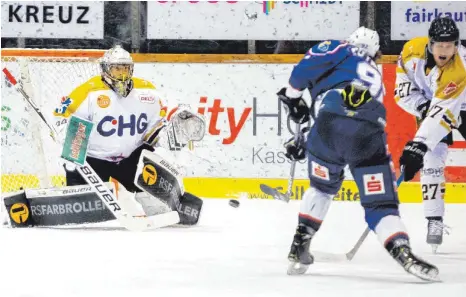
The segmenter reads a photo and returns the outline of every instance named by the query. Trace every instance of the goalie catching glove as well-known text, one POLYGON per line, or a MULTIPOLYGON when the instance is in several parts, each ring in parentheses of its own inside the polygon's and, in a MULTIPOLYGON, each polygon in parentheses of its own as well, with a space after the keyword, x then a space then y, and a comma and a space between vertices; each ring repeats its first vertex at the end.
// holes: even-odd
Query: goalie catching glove
POLYGON ((203 139, 206 129, 205 119, 203 115, 194 112, 189 105, 180 105, 169 121, 164 121, 162 125, 158 127, 148 134, 145 140, 150 146, 159 146, 172 150, 179 150, 187 145, 191 141, 199 141, 203 139))

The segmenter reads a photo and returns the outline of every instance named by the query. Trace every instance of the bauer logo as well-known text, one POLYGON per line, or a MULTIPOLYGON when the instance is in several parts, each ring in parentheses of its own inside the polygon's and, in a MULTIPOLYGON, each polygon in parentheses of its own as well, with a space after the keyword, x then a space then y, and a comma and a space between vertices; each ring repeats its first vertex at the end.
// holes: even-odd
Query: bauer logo
POLYGON ((157 179, 157 172, 154 166, 150 164, 146 164, 148 165, 145 165, 142 171, 142 176, 145 183, 150 186, 155 184, 155 183, 157 179))
POLYGON ((21 203, 16 203, 14 204, 13 204, 10 210, 10 216, 13 221, 18 224, 22 224, 26 222, 29 216, 29 212, 28 208, 25 204, 21 203))
POLYGON ((100 108, 107 108, 110 104, 110 98, 106 95, 99 95, 97 99, 97 103, 100 108))
POLYGON ((375 174, 367 174, 363 175, 363 179, 365 195, 370 195, 385 194, 385 188, 383 178, 383 173, 379 173, 375 174))
POLYGON ((320 179, 326 180, 329 181, 330 179, 329 174, 329 170, 328 168, 317 163, 313 161, 311 161, 312 173, 312 175, 320 179))

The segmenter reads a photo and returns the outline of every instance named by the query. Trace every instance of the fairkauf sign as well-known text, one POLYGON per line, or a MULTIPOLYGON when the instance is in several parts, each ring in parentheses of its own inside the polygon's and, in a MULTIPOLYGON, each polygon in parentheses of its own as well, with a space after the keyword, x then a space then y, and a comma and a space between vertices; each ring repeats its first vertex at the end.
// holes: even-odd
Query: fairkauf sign
MULTIPOLYGON (((466 3, 463 1, 393 1, 391 4, 391 40, 408 40, 420 36, 427 36, 430 24, 435 18, 442 17, 451 17, 457 24, 460 32, 465 32, 466 28, 466 3)), ((461 39, 465 39, 464 35, 460 34, 461 39)))
POLYGON ((2 37, 19 38, 64 38, 87 39, 102 39, 104 34, 104 5, 103 1, 95 2, 61 1, 28 1, 22 2, 2 1, 2 25, 1 29, 2 37))

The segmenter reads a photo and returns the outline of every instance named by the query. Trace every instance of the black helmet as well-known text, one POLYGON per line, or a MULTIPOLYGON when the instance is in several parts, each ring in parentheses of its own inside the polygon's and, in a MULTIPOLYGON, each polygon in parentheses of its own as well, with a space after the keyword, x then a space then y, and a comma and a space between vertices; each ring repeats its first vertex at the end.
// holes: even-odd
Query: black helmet
POLYGON ((456 46, 459 44, 459 31, 457 26, 455 22, 449 17, 440 17, 433 20, 431 24, 428 33, 431 44, 433 42, 450 42, 454 41, 456 46))

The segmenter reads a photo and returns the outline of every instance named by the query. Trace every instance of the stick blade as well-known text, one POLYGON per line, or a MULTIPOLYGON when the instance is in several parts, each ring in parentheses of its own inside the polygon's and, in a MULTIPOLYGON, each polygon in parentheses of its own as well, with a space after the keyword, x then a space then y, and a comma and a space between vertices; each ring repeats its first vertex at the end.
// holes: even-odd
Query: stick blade
POLYGON ((318 251, 311 251, 311 253, 314 257, 315 261, 320 262, 342 262, 349 261, 352 260, 347 257, 347 254, 342 254, 330 253, 318 251))
POLYGON ((289 202, 290 198, 287 194, 284 194, 280 192, 276 189, 264 184, 260 184, 260 188, 262 192, 273 197, 274 199, 283 201, 285 202, 289 202))
POLYGON ((127 218, 120 218, 119 220, 122 226, 131 231, 145 231, 152 230, 160 228, 165 227, 179 223, 180 220, 178 212, 174 211, 172 211, 165 213, 151 216, 137 217, 132 216, 127 218))

